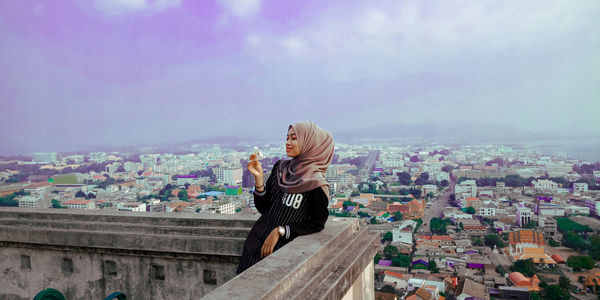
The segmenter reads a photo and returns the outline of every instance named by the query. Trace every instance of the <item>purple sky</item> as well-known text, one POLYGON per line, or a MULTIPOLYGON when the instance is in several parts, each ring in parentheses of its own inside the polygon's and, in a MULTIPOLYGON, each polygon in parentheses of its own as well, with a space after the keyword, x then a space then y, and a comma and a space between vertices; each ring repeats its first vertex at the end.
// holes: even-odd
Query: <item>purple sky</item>
POLYGON ((496 125, 508 124, 538 133, 595 134, 600 132, 600 1, 441 1, 301 1, 227 0, 219 1, 137 0, 25 1, 2 0, 0 6, 0 155, 46 151, 76 150, 96 145, 124 145, 178 141, 221 135, 275 137, 285 138, 288 123, 310 119, 331 132, 360 128, 384 122, 415 124, 432 122, 477 122, 496 125))

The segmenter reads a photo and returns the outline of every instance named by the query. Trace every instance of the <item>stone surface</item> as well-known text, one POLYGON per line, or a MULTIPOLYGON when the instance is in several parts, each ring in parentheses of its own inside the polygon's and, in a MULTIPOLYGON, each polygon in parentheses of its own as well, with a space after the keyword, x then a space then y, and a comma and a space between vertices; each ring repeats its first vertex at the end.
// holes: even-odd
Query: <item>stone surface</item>
POLYGON ((0 299, 31 299, 44 288, 57 288, 69 299, 102 299, 114 291, 124 292, 131 299, 197 299, 205 295, 205 299, 341 299, 374 299, 372 262, 380 239, 379 233, 371 233, 354 218, 330 218, 322 232, 299 237, 236 277, 235 273, 246 236, 257 217, 194 214, 85 211, 53 209, 30 209, 1 207, 0 212, 0 257, 4 258, 0 263, 0 299))

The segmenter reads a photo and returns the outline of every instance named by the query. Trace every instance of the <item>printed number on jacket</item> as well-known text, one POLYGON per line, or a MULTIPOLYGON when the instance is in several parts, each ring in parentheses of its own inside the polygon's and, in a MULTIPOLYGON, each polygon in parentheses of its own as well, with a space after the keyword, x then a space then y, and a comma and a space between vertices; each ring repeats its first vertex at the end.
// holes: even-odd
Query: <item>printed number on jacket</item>
POLYGON ((293 207, 294 209, 298 209, 300 206, 303 199, 303 195, 301 194, 284 194, 284 195, 282 199, 283 204, 287 205, 289 207, 293 207))

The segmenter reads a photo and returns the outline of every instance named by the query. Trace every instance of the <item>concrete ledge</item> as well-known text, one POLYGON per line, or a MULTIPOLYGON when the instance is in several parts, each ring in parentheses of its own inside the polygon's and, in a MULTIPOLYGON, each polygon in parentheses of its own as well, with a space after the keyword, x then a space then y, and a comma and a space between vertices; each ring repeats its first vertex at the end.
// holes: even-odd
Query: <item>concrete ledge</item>
POLYGON ((209 216, 197 214, 177 214, 138 212, 111 212, 46 209, 0 208, 0 241, 6 245, 29 244, 39 247, 50 247, 54 249, 58 247, 75 249, 106 248, 113 252, 120 249, 123 254, 127 250, 166 253, 184 253, 200 255, 227 256, 240 257, 245 239, 256 218, 233 218, 225 215, 209 216))
MULTIPOLYGON (((318 233, 299 237, 269 256, 210 293, 203 299, 339 299, 348 293, 372 261, 378 247, 380 237, 379 233, 369 232, 367 228, 359 226, 358 220, 353 218, 330 218, 323 231, 318 233)), ((368 292, 363 295, 354 295, 353 299, 374 299, 374 293, 371 288, 370 296, 368 292)))

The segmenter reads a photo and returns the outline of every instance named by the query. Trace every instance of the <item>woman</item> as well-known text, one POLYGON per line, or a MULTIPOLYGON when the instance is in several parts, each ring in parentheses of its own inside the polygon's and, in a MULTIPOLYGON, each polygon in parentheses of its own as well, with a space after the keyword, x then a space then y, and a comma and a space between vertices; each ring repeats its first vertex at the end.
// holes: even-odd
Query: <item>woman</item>
POLYGON ((334 149, 333 139, 328 132, 320 128, 313 122, 299 122, 289 126, 286 144, 286 151, 291 160, 280 160, 276 162, 265 185, 262 166, 253 153, 247 167, 255 178, 254 203, 261 216, 253 226, 245 242, 243 253, 236 273, 239 274, 273 252, 280 248, 298 236, 305 235, 321 231, 328 217, 329 185, 325 178, 325 173, 332 160, 334 149))

